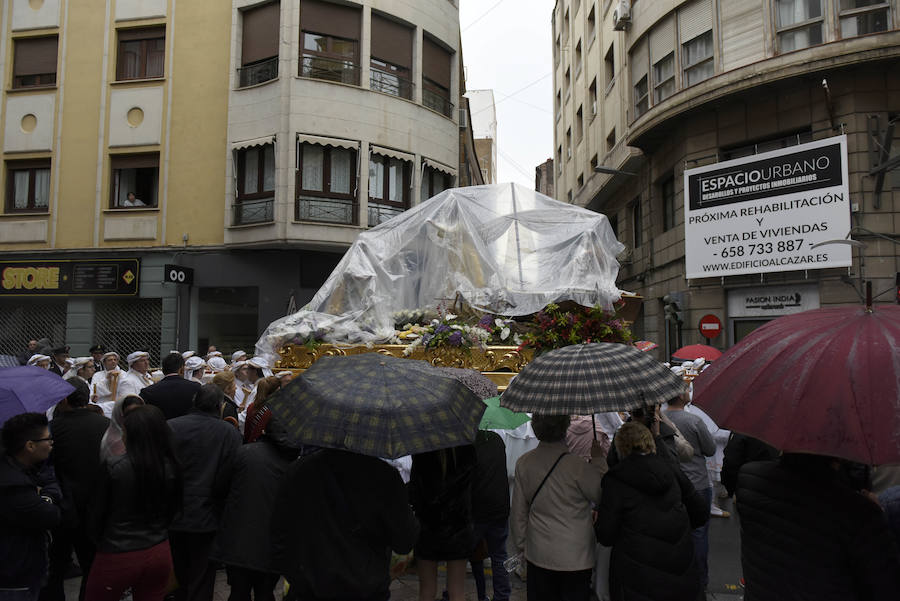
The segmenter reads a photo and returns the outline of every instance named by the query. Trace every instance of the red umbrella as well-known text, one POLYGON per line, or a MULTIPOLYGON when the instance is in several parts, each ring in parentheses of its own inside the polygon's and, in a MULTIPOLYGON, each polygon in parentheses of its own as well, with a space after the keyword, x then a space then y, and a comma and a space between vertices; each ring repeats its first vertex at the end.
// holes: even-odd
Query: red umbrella
POLYGON ((682 347, 674 352, 672 356, 675 359, 686 361, 694 360, 699 358, 703 358, 710 362, 719 359, 722 355, 721 351, 711 346, 700 344, 695 344, 682 347))
POLYGON ((873 312, 857 306, 826 308, 778 318, 759 328, 733 347, 694 380, 694 402, 700 406, 721 426, 759 438, 782 450, 837 456, 872 465, 900 462, 900 306, 880 305, 873 312))

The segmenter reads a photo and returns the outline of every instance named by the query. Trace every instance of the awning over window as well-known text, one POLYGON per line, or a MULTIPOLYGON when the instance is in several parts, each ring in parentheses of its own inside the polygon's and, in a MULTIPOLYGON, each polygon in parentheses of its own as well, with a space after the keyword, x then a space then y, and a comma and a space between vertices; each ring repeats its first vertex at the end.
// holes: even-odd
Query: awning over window
POLYGON ((414 162, 415 158, 413 154, 408 153, 376 145, 370 145, 370 149, 372 153, 404 161, 414 162))
POLYGON ((298 143, 305 143, 312 144, 357 150, 359 146, 359 142, 358 141, 319 136, 301 134, 297 134, 297 139, 298 143))
POLYGON ((275 135, 272 135, 233 143, 232 150, 240 150, 248 148, 270 144, 274 144, 275 140, 275 135))
POLYGON ((433 160, 425 158, 423 160, 425 165, 431 168, 449 175, 451 176, 455 176, 457 172, 454 168, 448 166, 433 160))

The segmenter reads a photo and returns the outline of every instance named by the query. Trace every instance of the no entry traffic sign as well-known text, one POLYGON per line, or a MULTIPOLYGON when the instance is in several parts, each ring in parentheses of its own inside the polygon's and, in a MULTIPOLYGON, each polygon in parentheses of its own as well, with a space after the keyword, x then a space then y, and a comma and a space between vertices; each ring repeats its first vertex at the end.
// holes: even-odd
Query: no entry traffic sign
POLYGON ((699 330, 702 336, 710 340, 717 337, 722 332, 722 323, 717 316, 710 314, 706 314, 699 320, 699 330))

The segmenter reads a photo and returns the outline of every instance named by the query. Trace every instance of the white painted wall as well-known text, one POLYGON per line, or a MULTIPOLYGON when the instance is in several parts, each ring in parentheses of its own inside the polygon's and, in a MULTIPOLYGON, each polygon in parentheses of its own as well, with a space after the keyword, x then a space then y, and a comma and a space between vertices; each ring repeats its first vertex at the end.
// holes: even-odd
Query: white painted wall
POLYGON ((166 16, 167 0, 116 0, 115 5, 115 17, 116 21, 140 19, 166 16))
POLYGON ((58 27, 60 23, 60 0, 12 0, 12 10, 11 31, 17 31, 42 28, 58 27))

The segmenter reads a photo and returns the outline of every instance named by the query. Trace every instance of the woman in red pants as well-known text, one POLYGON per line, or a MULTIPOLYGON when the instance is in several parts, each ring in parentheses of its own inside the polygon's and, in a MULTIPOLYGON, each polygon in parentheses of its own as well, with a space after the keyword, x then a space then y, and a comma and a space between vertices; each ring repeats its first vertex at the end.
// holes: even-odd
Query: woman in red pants
POLYGON ((181 504, 182 492, 181 470, 173 450, 170 430, 161 411, 153 405, 134 408, 124 419, 125 455, 106 459, 91 509, 89 527, 97 544, 97 553, 88 578, 85 598, 90 601, 118 601, 126 589, 131 588, 134 601, 161 601, 170 587, 173 566, 168 541, 168 527, 181 504))

